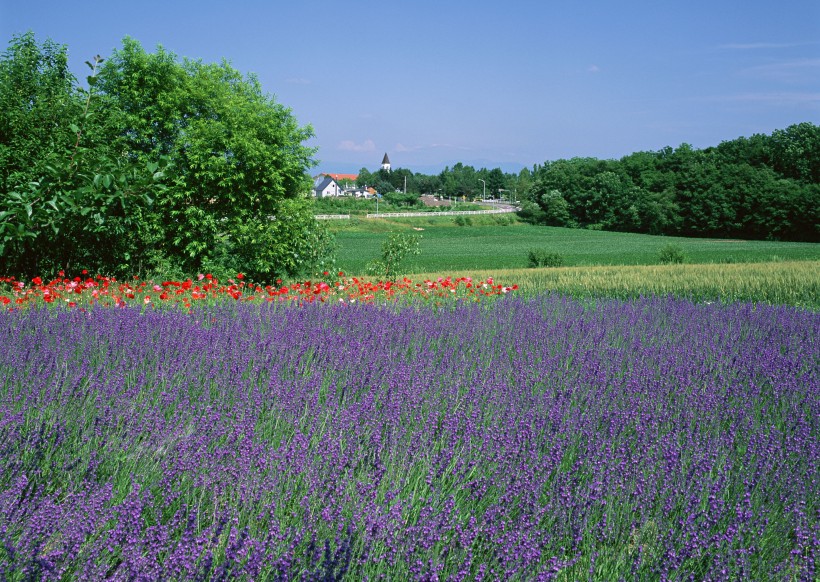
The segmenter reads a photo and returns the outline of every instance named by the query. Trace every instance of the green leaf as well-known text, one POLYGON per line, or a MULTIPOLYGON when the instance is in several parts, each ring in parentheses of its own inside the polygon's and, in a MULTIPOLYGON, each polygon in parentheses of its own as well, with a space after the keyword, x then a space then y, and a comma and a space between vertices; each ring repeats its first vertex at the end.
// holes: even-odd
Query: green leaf
POLYGON ((73 123, 69 125, 69 129, 73 132, 76 133, 80 133, 80 127, 73 123))

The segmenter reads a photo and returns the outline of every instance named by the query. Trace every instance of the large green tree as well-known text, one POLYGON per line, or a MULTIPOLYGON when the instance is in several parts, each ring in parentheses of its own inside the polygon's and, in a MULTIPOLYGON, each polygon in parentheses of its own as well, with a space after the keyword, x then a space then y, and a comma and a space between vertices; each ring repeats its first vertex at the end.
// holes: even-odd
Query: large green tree
POLYGON ((62 268, 70 269, 82 265, 113 271, 131 251, 132 243, 127 235, 137 228, 140 205, 150 204, 150 192, 159 192, 162 175, 159 162, 144 167, 124 157, 99 130, 106 126, 108 118, 98 107, 94 72, 102 59, 97 57, 88 63, 92 70, 87 89, 80 89, 67 67, 67 47, 48 41, 38 44, 32 32, 11 39, 8 50, 0 57, 0 271, 7 274, 47 273, 62 268))
POLYGON ((53 152, 66 149, 74 140, 75 135, 69 127, 69 123, 77 119, 81 109, 81 102, 74 89, 75 80, 68 68, 66 47, 50 41, 38 44, 32 32, 13 38, 0 61, 0 167, 0 190, 4 192, 18 184, 36 179, 40 170, 35 162, 53 152))
POLYGON ((313 167, 315 150, 302 144, 314 134, 309 126, 299 126, 291 111, 263 92, 259 81, 252 75, 244 77, 226 62, 211 64, 179 58, 159 47, 155 53, 147 53, 136 40, 127 38, 101 68, 99 86, 119 114, 116 139, 131 156, 154 160, 166 154, 174 161, 175 175, 165 194, 157 200, 152 215, 167 255, 177 258, 187 272, 218 263, 217 258, 225 256, 225 244, 236 254, 250 256, 248 249, 259 248, 262 242, 288 238, 288 244, 267 245, 265 253, 254 255, 253 265, 244 268, 261 279, 297 274, 325 250, 327 238, 307 210, 312 206, 308 168, 313 167))
POLYGON ((242 270, 260 281, 302 273, 326 257, 330 244, 329 233, 312 218, 308 170, 313 164, 314 150, 303 143, 314 134, 309 126, 299 126, 291 111, 263 92, 255 76, 243 76, 226 62, 212 64, 182 59, 160 48, 148 54, 137 41, 128 38, 102 65, 85 92, 77 87, 66 66, 65 48, 49 42, 38 46, 31 34, 15 39, 0 63, 0 105, 3 109, 0 148, 3 205, 0 209, 1 266, 20 269, 68 267, 81 263, 90 268, 116 272, 167 270, 190 273, 203 269, 242 270), (48 247, 66 249, 62 254, 47 251, 48 247))

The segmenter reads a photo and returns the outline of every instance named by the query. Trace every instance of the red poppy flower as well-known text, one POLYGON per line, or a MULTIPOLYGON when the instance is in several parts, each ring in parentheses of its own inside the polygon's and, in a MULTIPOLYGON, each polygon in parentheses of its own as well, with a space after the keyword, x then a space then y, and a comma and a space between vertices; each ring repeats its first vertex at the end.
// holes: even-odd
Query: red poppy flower
POLYGON ((238 273, 236 276, 237 279, 241 280, 245 277, 243 273, 238 273))
POLYGON ((35 285, 39 286, 42 285, 42 280, 40 276, 33 278, 32 281, 35 285))

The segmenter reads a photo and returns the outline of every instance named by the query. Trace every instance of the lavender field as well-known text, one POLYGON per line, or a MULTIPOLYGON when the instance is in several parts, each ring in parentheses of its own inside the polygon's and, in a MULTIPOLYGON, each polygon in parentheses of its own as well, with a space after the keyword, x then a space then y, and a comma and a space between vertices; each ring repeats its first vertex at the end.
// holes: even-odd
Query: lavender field
POLYGON ((700 304, 669 298, 576 301, 551 294, 445 308, 384 305, 263 305, 222 303, 193 312, 95 308, 88 311, 35 308, 0 315, 0 579, 26 579, 537 580, 817 580, 820 538, 820 314, 795 308, 745 304, 700 304))

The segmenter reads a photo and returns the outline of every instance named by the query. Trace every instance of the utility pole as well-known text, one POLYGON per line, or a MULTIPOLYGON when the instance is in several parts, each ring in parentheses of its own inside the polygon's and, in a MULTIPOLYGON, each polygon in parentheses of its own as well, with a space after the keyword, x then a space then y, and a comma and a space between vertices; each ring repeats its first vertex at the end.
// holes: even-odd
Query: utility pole
POLYGON ((481 179, 477 179, 483 183, 483 191, 482 200, 486 200, 486 184, 485 180, 481 179))

